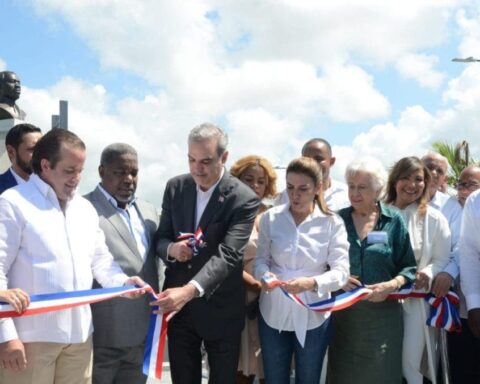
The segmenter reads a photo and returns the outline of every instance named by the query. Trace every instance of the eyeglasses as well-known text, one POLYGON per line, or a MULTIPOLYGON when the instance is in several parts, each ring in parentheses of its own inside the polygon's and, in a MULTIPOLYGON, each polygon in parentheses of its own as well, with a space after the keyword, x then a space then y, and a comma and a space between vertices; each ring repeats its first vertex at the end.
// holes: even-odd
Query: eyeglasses
POLYGON ((461 182, 457 182, 455 185, 455 189, 459 190, 462 189, 466 189, 470 191, 474 191, 480 188, 480 184, 479 183, 461 182))

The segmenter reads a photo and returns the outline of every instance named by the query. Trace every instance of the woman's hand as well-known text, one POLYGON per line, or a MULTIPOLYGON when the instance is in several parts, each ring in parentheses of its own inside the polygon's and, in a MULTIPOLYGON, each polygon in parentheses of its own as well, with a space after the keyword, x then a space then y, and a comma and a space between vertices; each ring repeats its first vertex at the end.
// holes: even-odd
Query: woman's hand
MULTIPOLYGON (((268 285, 262 277, 261 283, 262 289, 266 291, 267 293, 271 291, 277 287, 278 286, 283 285, 283 283, 274 284, 272 285, 268 285)), ((277 279, 276 275, 274 273, 270 272, 265 272, 264 276, 268 276, 277 279)))
POLYGON ((14 289, 10 289, 2 291, 0 289, 0 301, 4 301, 8 303, 19 313, 23 312, 30 304, 30 299, 28 294, 20 289, 16 288, 14 289))
POLYGON ((387 298, 389 294, 394 292, 398 289, 399 285, 395 279, 389 281, 370 285, 366 285, 366 288, 371 289, 372 293, 364 298, 367 300, 373 302, 382 302, 387 298))
POLYGON ((347 282, 342 288, 345 291, 350 291, 358 287, 362 287, 362 283, 357 279, 359 277, 357 276, 350 275, 347 282))
POLYGON ((297 294, 306 291, 311 291, 315 290, 316 284, 316 280, 312 277, 300 277, 288 280, 283 287, 287 292, 293 294, 297 294))
POLYGON ((426 292, 427 290, 428 292, 430 279, 428 275, 421 271, 416 273, 416 276, 414 284, 414 288, 418 290, 424 289, 426 292))

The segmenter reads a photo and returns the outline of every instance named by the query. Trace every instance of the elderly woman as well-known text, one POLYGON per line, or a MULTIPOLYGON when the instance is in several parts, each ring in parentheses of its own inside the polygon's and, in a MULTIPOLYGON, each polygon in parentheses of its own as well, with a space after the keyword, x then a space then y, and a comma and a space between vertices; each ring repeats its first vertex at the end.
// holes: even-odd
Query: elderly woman
POLYGON ((386 181, 386 173, 382 165, 374 159, 364 158, 351 162, 346 169, 346 179, 351 206, 340 210, 339 214, 345 222, 349 241, 350 275, 349 281, 343 289, 349 291, 356 287, 364 285, 372 290, 370 296, 349 308, 334 313, 333 319, 334 329, 334 336, 329 348, 328 367, 328 384, 366 383, 402 384, 402 355, 403 321, 401 304, 394 300, 386 300, 388 295, 396 291, 404 284, 415 279, 415 261, 407 229, 399 213, 383 205, 379 200, 386 181))
MULTIPOLYGON (((258 315, 258 300, 261 289, 261 283, 252 276, 253 264, 257 249, 259 216, 258 215, 244 254, 244 268, 243 277, 246 288, 246 301, 247 315, 245 327, 241 336, 241 341, 238 370, 236 381, 237 384, 252 384, 256 376, 259 378, 260 383, 264 383, 263 372, 262 357, 260 353, 260 344, 258 334, 257 313, 258 315)), ((273 198, 276 194, 276 174, 270 162, 263 158, 256 156, 246 156, 236 161, 230 169, 231 174, 239 179, 250 187, 257 195, 260 199, 273 198)), ((259 210, 259 214, 267 209, 266 205, 262 203, 259 210)))
MULTIPOLYGON (((430 173, 421 160, 416 157, 406 157, 399 160, 393 167, 388 178, 386 201, 399 209, 406 222, 410 236, 410 241, 414 252, 417 265, 417 272, 415 280, 415 288, 429 292, 432 280, 448 263, 451 246, 450 232, 447 220, 440 212, 428 205, 430 173)), ((437 358, 435 349, 438 333, 436 329, 426 326, 427 310, 424 300, 408 299, 403 302, 404 322, 403 363, 403 375, 409 384, 423 383, 423 376, 427 376, 432 382, 436 384, 437 358), (423 353, 427 358, 427 367, 421 367, 423 353)))
POLYGON ((288 384, 292 357, 294 356, 296 383, 318 383, 320 379, 322 364, 329 339, 330 312, 318 313, 301 306, 286 296, 282 290, 299 296, 304 303, 313 303, 330 297, 330 292, 337 290, 347 282, 348 274, 348 244, 344 225, 340 218, 329 212, 323 199, 321 169, 313 159, 302 157, 291 161, 286 170, 287 191, 289 200, 287 204, 274 207, 264 213, 260 221, 259 241, 254 270, 256 278, 269 277, 276 278, 283 282, 283 287, 272 289, 262 280, 263 289, 260 298, 259 329, 266 383, 288 384))

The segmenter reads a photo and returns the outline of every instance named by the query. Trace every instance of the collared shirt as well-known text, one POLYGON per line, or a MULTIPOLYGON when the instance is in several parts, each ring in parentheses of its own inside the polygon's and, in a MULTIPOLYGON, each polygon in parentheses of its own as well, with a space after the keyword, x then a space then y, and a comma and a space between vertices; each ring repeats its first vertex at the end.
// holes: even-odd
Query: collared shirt
MULTIPOLYGON (((332 212, 337 212, 341 209, 350 206, 350 202, 348 196, 348 188, 346 184, 331 179, 330 187, 324 191, 324 199, 327 206, 332 212)), ((289 203, 289 200, 287 190, 285 189, 275 198, 274 203, 275 206, 282 205, 289 203)))
MULTIPOLYGON (((274 207, 264 213, 260 221, 260 226, 257 253, 253 272, 258 280, 267 272, 272 272, 281 280, 287 280, 298 277, 312 277, 316 280, 318 288, 317 292, 304 292, 299 295, 304 302, 313 303, 330 297, 330 292, 337 290, 346 283, 349 273, 348 250, 349 246, 345 227, 341 219, 336 215, 328 216, 321 212, 316 204, 314 210, 300 225, 296 225, 287 204, 274 207)), ((304 345, 307 330, 318 327, 330 316, 330 312, 322 313, 317 313, 300 306, 286 297, 278 287, 268 293, 262 291, 260 299, 260 309, 263 317, 269 326, 279 330, 294 331, 300 344, 304 345)))
MULTIPOLYGON (((0 289, 13 288, 20 288, 31 294, 38 294, 91 289, 94 277, 102 285, 108 287, 121 286, 128 278, 114 261, 107 248, 96 210, 87 200, 76 194, 67 203, 64 214, 54 190, 37 175, 32 175, 28 182, 5 191, 0 198, 0 289)), ((86 305, 75 308, 22 318, 6 319, 0 322, 0 342, 19 338, 24 342, 82 343, 93 333, 90 306, 86 305)))
POLYGON ((439 210, 444 216, 448 222, 451 234, 451 253, 449 262, 443 271, 450 274, 454 280, 459 276, 459 259, 458 244, 460 236, 462 213, 462 208, 456 197, 448 195, 439 191, 437 191, 429 203, 430 206, 439 210))
POLYGON ((461 288, 465 296, 468 310, 476 308, 480 308, 480 237, 479 233, 480 219, 480 190, 477 190, 468 197, 464 206, 460 240, 460 253, 462 256, 460 259, 460 270, 461 288))
POLYGON ((195 228, 197 229, 201 218, 206 207, 215 189, 224 175, 224 168, 222 168, 220 176, 216 183, 210 187, 207 191, 202 191, 198 185, 196 185, 196 207, 195 224, 195 228))
POLYGON ((404 222, 399 213, 392 209, 379 203, 380 215, 373 231, 382 233, 384 237, 374 240, 367 237, 362 240, 359 239, 354 225, 352 216, 353 208, 351 207, 343 209, 339 212, 345 223, 350 245, 349 251, 350 267, 350 274, 356 276, 364 284, 374 284, 391 280, 400 274, 408 280, 412 282, 415 278, 416 264, 414 254, 410 244, 408 231, 404 222))
POLYGON ((10 167, 10 170, 18 185, 21 184, 28 182, 25 180, 20 176, 17 174, 13 168, 14 167, 10 167))
POLYGON ((148 247, 148 240, 143 219, 138 210, 136 203, 136 198, 133 198, 126 206, 126 208, 119 207, 115 198, 105 190, 101 184, 97 184, 100 190, 117 211, 124 222, 127 228, 134 238, 140 255, 144 261, 145 260, 148 247))

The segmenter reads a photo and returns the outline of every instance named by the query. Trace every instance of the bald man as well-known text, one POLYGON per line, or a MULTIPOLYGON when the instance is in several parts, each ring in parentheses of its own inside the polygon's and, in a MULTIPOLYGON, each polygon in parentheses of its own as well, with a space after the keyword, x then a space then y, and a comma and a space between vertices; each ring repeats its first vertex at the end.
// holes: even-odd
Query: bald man
MULTIPOLYGON (((327 140, 320 138, 314 138, 307 141, 302 148, 301 155, 307 157, 311 158, 317 162, 322 171, 322 187, 324 195, 324 199, 328 207, 331 211, 336 212, 351 205, 348 196, 348 189, 347 185, 335 180, 330 177, 330 170, 334 165, 337 159, 333 156, 331 144, 327 140)), ((286 204, 289 200, 285 189, 275 201, 275 205, 286 204)))
MULTIPOLYGON (((474 302, 474 297, 480 295, 480 292, 471 288, 471 280, 478 280, 480 276, 478 274, 476 264, 479 264, 477 259, 473 261, 468 261, 468 254, 466 258, 460 246, 459 258, 460 264, 460 280, 462 284, 466 283, 465 294, 468 298, 469 303, 467 303, 458 283, 455 286, 455 291, 460 295, 460 313, 462 325, 462 330, 460 333, 452 332, 448 332, 448 351, 450 371, 451 378, 453 383, 480 383, 480 345, 480 340, 472 332, 469 326, 469 321, 475 328, 480 327, 480 323, 477 319, 477 314, 480 310, 474 302), (467 308, 470 310, 467 315, 467 308)), ((476 166, 469 166, 462 171, 456 185, 457 193, 457 198, 462 207, 464 207, 468 197, 474 192, 480 188, 480 167, 476 166)))
POLYGON ((422 158, 422 160, 431 173, 430 196, 430 200, 429 205, 441 211, 448 221, 451 234, 451 254, 449 262, 443 271, 437 274, 433 281, 432 288, 432 293, 439 297, 443 297, 453 285, 454 280, 459 276, 458 245, 462 215, 462 208, 456 197, 447 194, 442 192, 447 182, 448 160, 443 156, 434 152, 430 152, 422 158))

